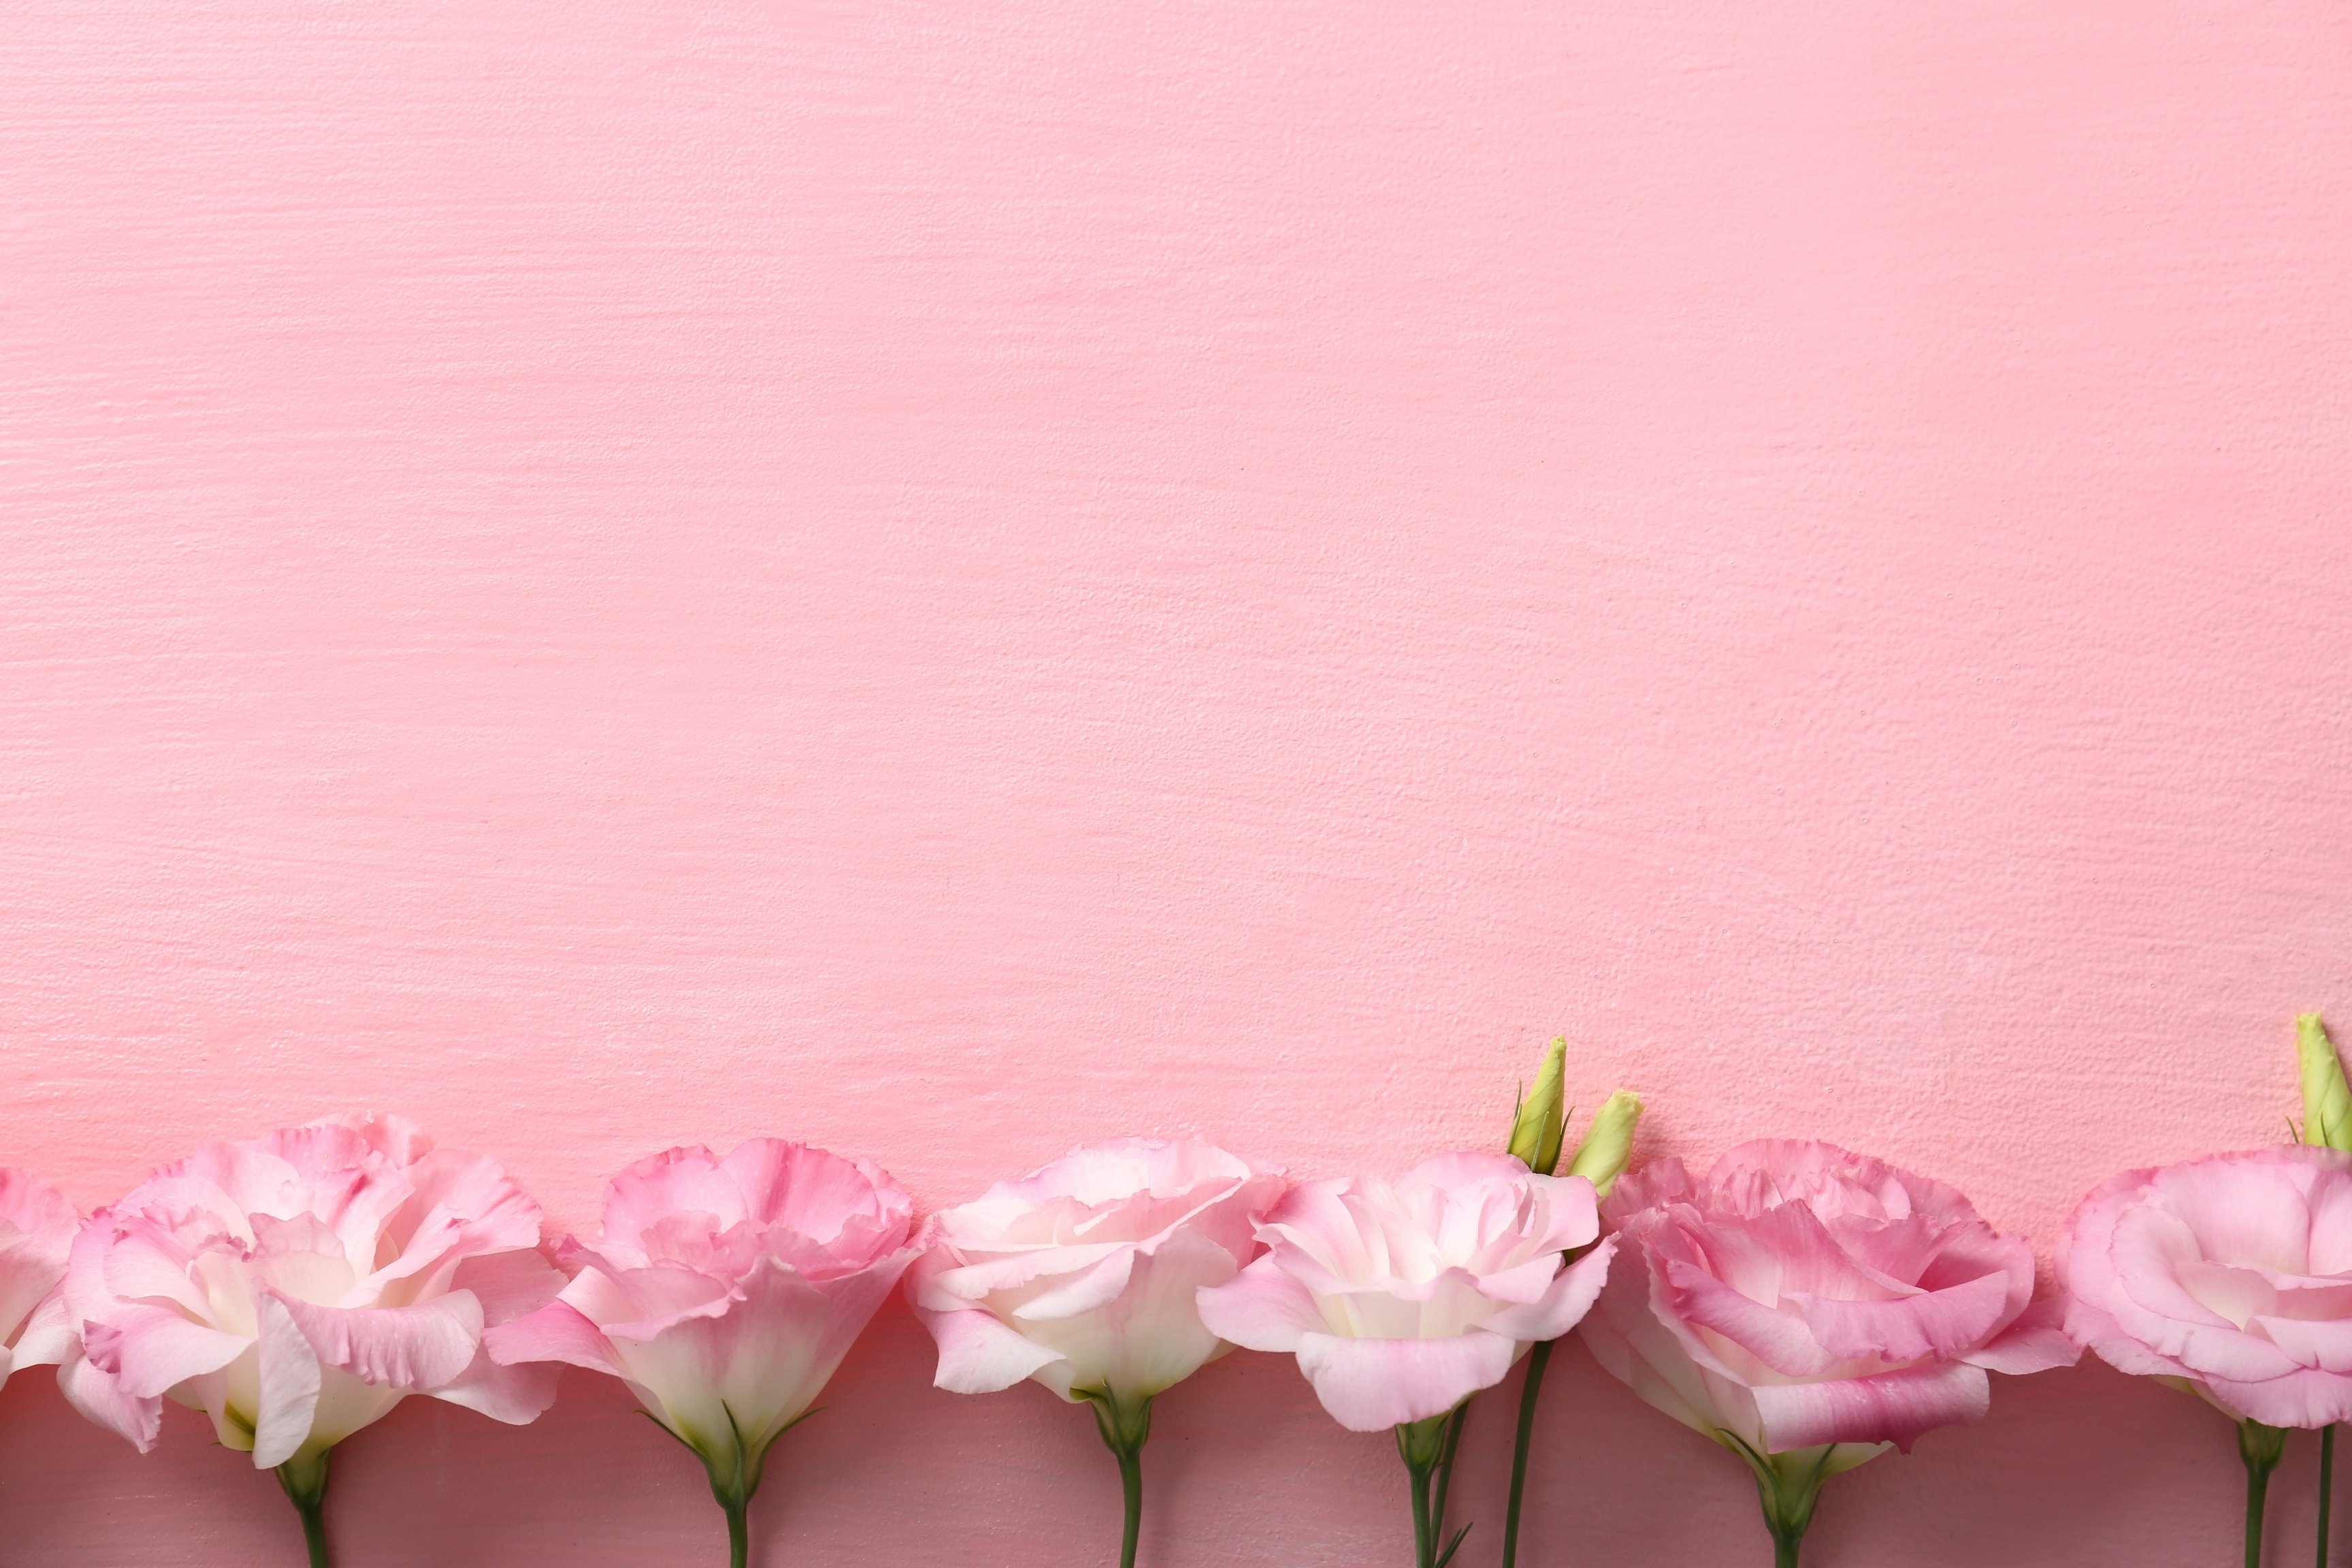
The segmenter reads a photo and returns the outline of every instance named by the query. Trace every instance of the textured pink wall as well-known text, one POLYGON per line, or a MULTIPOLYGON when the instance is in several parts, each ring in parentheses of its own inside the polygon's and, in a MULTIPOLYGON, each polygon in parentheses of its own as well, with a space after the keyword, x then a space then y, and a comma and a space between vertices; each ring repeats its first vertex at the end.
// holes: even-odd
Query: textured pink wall
MULTIPOLYGON (((1221 4, 524 5, 34 0, 0 17, 0 1149, 93 1205, 200 1138, 375 1106, 502 1154, 562 1224, 583 1222, 609 1170, 664 1143, 776 1131, 877 1157, 935 1204, 1099 1133, 1198 1131, 1314 1174, 1497 1138, 1515 1078, 1562 1030, 1584 1103, 1622 1081, 1651 1097, 1643 1152, 1704 1154, 1766 1131, 1840 1139, 1951 1179, 2043 1243, 2076 1194, 2113 1167, 2272 1138, 2292 1100, 2290 1013, 2352 1006, 2352 14, 2336 4, 1221 4)), ((1993 1418, 1836 1483, 1814 1538, 1814 1568, 2227 1561, 2239 1483, 2226 1425, 2184 1398, 2088 1369, 1999 1387, 1993 1418)), ((894 1308, 770 1471, 772 1563, 1100 1563, 1117 1489, 1088 1423, 1034 1388, 981 1400, 932 1393, 921 1331, 894 1308)), ((348 1447, 333 1506, 350 1565, 701 1561, 719 1538, 698 1474, 610 1385, 576 1373, 551 1416, 522 1432, 418 1402, 348 1447)), ((1388 1443, 1339 1433, 1284 1361, 1236 1355, 1162 1403, 1146 1557, 1155 1567, 1405 1563, 1404 1490, 1388 1443)), ((298 1562, 277 1489, 179 1417, 148 1460, 76 1420, 38 1373, 0 1394, 0 1543, 26 1563, 298 1562)), ((1570 1352, 1545 1415, 1531 1563, 1736 1564, 1763 1552, 1745 1473, 1570 1352)), ((1497 1401, 1472 1426, 1470 1568, 1491 1562, 1505 1421, 1497 1401)), ((2303 1560, 2309 1450, 2282 1480, 2280 1562, 2303 1560)))

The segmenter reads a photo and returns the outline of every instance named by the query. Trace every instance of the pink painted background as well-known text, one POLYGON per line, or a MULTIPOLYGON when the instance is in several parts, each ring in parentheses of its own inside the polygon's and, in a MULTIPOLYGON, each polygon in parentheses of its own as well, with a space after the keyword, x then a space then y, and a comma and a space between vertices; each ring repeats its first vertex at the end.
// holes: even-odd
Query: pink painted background
MULTIPOLYGON (((1958 1182, 1999 1224, 2047 1239, 2078 1193, 2113 1168, 2273 1138, 2293 1103, 2291 1014, 2352 1004, 2352 18, 2336 1, 1665 5, 1209 3, 466 5, 28 0, 0 17, 0 1151, 94 1206, 199 1139, 373 1106, 501 1154, 563 1226, 585 1223, 609 1171, 666 1143, 779 1132, 877 1157, 936 1205, 1096 1134, 1199 1132, 1315 1175, 1500 1138, 1516 1079, 1564 1031, 1581 1103, 1622 1082, 1650 1098, 1641 1153, 1703 1156, 1763 1132, 1842 1140, 1958 1182)), ((1993 1416, 1834 1484, 1808 1554, 1813 1568, 2229 1562, 2241 1484, 2227 1425, 2188 1399, 2091 1368, 1998 1386, 1993 1416)), ((1088 1422, 1034 1388, 971 1399, 930 1391, 929 1342, 894 1306, 775 1461, 758 1511, 770 1564, 1108 1563, 1117 1485, 1088 1422)), ((579 1373, 535 1428, 416 1401, 342 1450, 331 1509, 349 1567, 717 1561, 719 1523, 695 1469, 606 1383, 579 1373)), ((1161 1402, 1145 1555, 1151 1566, 1403 1564, 1410 1546, 1395 1455, 1327 1421, 1286 1361, 1236 1354, 1161 1402)), ((179 1412, 149 1459, 76 1419, 37 1372, 0 1393, 0 1551, 28 1564, 296 1564, 299 1541, 277 1489, 179 1412)), ((1562 1356, 1539 1435, 1530 1564, 1735 1565, 1765 1556, 1744 1471, 1608 1383, 1578 1348, 1562 1356)), ((1507 1399, 1471 1424, 1465 1568, 1493 1562, 1507 1399)), ((2307 1562, 2309 1446, 2281 1479, 2275 1560, 2307 1562)))

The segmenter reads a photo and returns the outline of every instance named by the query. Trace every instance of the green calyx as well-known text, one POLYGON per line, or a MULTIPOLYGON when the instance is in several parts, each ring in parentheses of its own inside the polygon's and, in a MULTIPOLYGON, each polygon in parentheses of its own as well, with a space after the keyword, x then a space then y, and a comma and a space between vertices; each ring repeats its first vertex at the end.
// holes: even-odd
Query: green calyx
POLYGON ((1120 1568, 1133 1568, 1139 1538, 1142 1500, 1140 1454, 1149 1438, 1153 1395, 1126 1396, 1107 1388, 1073 1390, 1074 1396, 1085 1400, 1093 1409, 1101 1436, 1117 1460, 1120 1473, 1125 1509, 1120 1568))
POLYGON ((729 1427, 726 1441, 696 1441, 684 1436, 651 1412, 642 1412, 659 1428, 694 1454, 705 1468, 713 1496, 726 1515, 730 1531, 731 1568, 747 1568, 749 1558, 748 1509, 762 1480, 766 1454, 775 1439, 824 1408, 814 1407, 766 1435, 746 1435, 732 1409, 722 1401, 720 1407, 729 1427))
POLYGON ((1394 1430, 1398 1449, 1408 1471, 1415 1535, 1416 1568, 1447 1568, 1470 1529, 1465 1523, 1447 1541, 1443 1534, 1454 1458, 1467 1410, 1467 1399, 1450 1411, 1421 1421, 1397 1426, 1394 1430))
POLYGON ((323 1519, 323 1500, 328 1488, 331 1447, 323 1446, 300 1449, 295 1456, 278 1467, 275 1472, 282 1489, 295 1507, 301 1521, 310 1568, 330 1568, 330 1557, 323 1519))
POLYGON ((1795 1568, 1801 1542, 1811 1521, 1824 1480, 1850 1465, 1839 1464, 1839 1445, 1827 1445, 1769 1454, 1762 1453, 1734 1434, 1717 1430, 1717 1440, 1741 1457, 1755 1476, 1767 1529, 1774 1543, 1776 1568, 1795 1568))

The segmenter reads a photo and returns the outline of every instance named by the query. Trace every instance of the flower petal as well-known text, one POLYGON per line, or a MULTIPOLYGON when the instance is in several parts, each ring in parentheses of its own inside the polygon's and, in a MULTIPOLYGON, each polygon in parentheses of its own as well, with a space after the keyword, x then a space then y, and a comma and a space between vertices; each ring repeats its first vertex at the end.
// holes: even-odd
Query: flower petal
POLYGON ((1570 1331, 1585 1316, 1603 1289, 1616 1247, 1617 1237, 1606 1237, 1581 1258, 1560 1271, 1542 1298, 1528 1305, 1511 1307, 1483 1321, 1478 1327, 1524 1343, 1555 1340, 1570 1331))
POLYGON ((2022 1375, 2077 1364, 2083 1350, 2062 1329, 2065 1303, 2053 1298, 2029 1306, 2011 1326, 1983 1346, 1960 1359, 1978 1366, 2011 1375, 2022 1375))
POLYGON ((192 1321, 172 1308, 142 1305, 121 1308, 110 1321, 84 1326, 85 1351, 92 1362, 119 1379, 124 1393, 134 1399, 162 1396, 187 1379, 214 1372, 234 1361, 253 1342, 192 1321))
POLYGON ((562 1367, 552 1362, 502 1365, 493 1361, 484 1349, 459 1376, 427 1393, 435 1399, 468 1408, 507 1425, 525 1425, 534 1420, 554 1404, 562 1367))
POLYGON ((1350 1431, 1371 1432, 1444 1414, 1471 1394, 1501 1382, 1515 1359, 1517 1345, 1505 1336, 1476 1331, 1442 1340, 1349 1339, 1323 1332, 1302 1335, 1297 1352, 1299 1365, 1328 1414, 1350 1431))
POLYGON ((524 1316, 486 1330, 484 1346, 494 1362, 506 1365, 548 1363, 575 1365, 617 1376, 625 1375, 612 1345, 595 1323, 567 1301, 558 1300, 524 1316))
POLYGON ((480 1303, 470 1292, 456 1291, 411 1307, 357 1309, 324 1307, 275 1292, 267 1293, 289 1314, 324 1365, 345 1371, 367 1383, 415 1392, 429 1391, 454 1379, 471 1363, 484 1332, 480 1303))
POLYGON ((1307 1287, 1286 1271, 1270 1255, 1255 1260, 1227 1283, 1198 1291, 1197 1307, 1202 1322, 1214 1335, 1247 1349, 1275 1352, 1297 1352, 1305 1334, 1328 1332, 1329 1327, 1307 1287))
POLYGON ((1014 1385, 1063 1357, 1008 1327, 984 1309, 974 1306, 940 1312, 917 1303, 914 1312, 935 1340, 939 1354, 933 1386, 952 1392, 970 1394, 993 1393, 1014 1385))
POLYGON ((1869 1377, 1758 1386, 1752 1391, 1771 1453, 1827 1444, 1892 1442, 1906 1452, 1923 1433, 1943 1425, 1979 1421, 1989 1409, 1990 1384, 1983 1369, 1965 1364, 1947 1363, 1904 1369, 1869 1377))
POLYGON ((322 1368, 315 1352, 280 1298, 264 1293, 255 1303, 258 1330, 258 1405, 254 1422, 254 1463, 257 1468, 271 1469, 291 1458, 310 1438, 321 1388, 322 1368))

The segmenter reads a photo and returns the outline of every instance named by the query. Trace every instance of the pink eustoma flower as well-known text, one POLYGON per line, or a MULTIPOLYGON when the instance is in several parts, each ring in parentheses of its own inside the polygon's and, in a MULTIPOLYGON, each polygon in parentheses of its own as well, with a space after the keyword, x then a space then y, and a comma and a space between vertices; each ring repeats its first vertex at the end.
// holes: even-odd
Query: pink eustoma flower
POLYGON ((937 1242, 908 1278, 909 1299, 940 1348, 935 1385, 961 1393, 988 1393, 1034 1380, 1066 1401, 1088 1403, 1121 1469, 1127 1495, 1127 1530, 1122 1562, 1132 1563, 1140 1510, 1140 1461, 1153 1399, 1230 1348, 1203 1325, 1196 1298, 1201 1288, 1230 1281, 1255 1250, 1255 1226, 1283 1190, 1283 1180, 1204 1142, 1121 1140, 1089 1145, 938 1217, 937 1242))
POLYGON ((74 1342, 58 1290, 80 1220, 71 1205, 49 1185, 18 1170, 0 1168, 0 1384, 16 1369, 30 1365, 58 1364, 73 1352, 74 1342))
POLYGON ((1328 1413, 1350 1430, 1370 1432, 1442 1417, 1474 1393, 1500 1382, 1526 1346, 1568 1333, 1590 1308, 1608 1271, 1613 1244, 1604 1241, 1571 1265, 1562 1254, 1593 1242, 1599 1231, 1593 1187, 1586 1178, 1537 1175, 1514 1157, 1462 1152, 1430 1158, 1393 1182, 1367 1176, 1294 1187, 1257 1230, 1270 1249, 1229 1284, 1201 1293, 1202 1321, 1217 1334, 1251 1349, 1294 1353, 1328 1413))
POLYGON ((872 1315, 921 1248, 909 1197, 877 1167, 796 1143, 756 1138, 722 1158, 701 1147, 677 1148, 633 1164, 608 1184, 600 1238, 592 1246, 567 1239, 557 1254, 572 1279, 553 1302, 492 1331, 489 1348, 503 1363, 567 1363, 622 1378, 649 1414, 700 1458, 729 1521, 738 1564, 745 1560, 748 1508, 773 1439, 804 1415, 872 1315))
POLYGON ((2313 1146, 2283 1145, 2120 1173, 2088 1194, 2067 1222, 2057 1250, 2068 1333, 2120 1372, 2167 1379, 2204 1397, 2233 1418, 2281 1428, 2316 1428, 2352 1419, 2352 1155, 2313 1146))
POLYGON ((1738 1453, 1756 1473, 1776 1542, 1791 1563, 1823 1479, 1944 1425, 1979 1420, 1989 1408, 1988 1369, 2020 1374, 2071 1363, 2077 1356, 2046 1309, 2033 1308, 2034 1262, 2028 1242, 1998 1236, 1956 1189, 1825 1143, 1765 1140, 1734 1148, 1698 1183, 1677 1160, 1663 1161, 1619 1182, 1605 1208, 1624 1251, 1582 1335, 1597 1360, 1648 1403, 1738 1453))
POLYGON ((76 1407, 146 1451, 156 1442, 164 1396, 207 1412, 223 1446, 251 1453, 256 1467, 277 1468, 323 1560, 319 1514, 331 1448, 412 1394, 428 1394, 516 1425, 535 1419, 553 1400, 553 1370, 498 1366, 481 1351, 485 1328, 548 1300, 562 1281, 539 1253, 541 1213, 491 1159, 436 1149, 417 1129, 389 1116, 324 1121, 247 1142, 214 1144, 160 1172, 88 1221, 75 1239, 61 1291, 66 1320, 80 1342, 60 1370, 60 1385, 76 1407))

